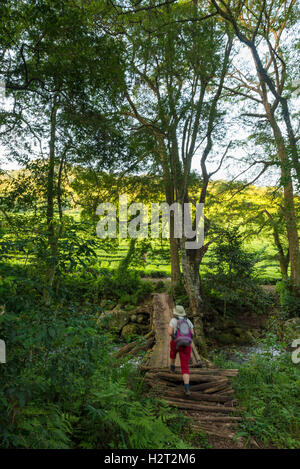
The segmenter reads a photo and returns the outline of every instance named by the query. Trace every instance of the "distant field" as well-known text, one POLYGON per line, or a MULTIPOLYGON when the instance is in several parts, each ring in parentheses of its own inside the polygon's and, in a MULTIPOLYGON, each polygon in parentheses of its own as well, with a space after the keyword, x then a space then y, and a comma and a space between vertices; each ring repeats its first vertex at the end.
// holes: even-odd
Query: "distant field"
MULTIPOLYGON (((257 253, 265 249, 261 257, 261 261, 257 263, 256 269, 257 275, 261 282, 274 283, 281 278, 279 263, 274 257, 276 252, 270 241, 260 236, 244 245, 248 251, 257 253)), ((163 245, 166 259, 159 255, 148 254, 145 263, 142 258, 139 266, 135 267, 147 275, 156 273, 160 276, 167 276, 171 275, 170 264, 167 259, 168 255, 168 240, 163 240, 163 245)), ((102 268, 114 269, 118 266, 121 260, 125 257, 128 250, 129 240, 121 240, 117 248, 108 251, 100 248, 96 250, 99 262, 102 268)), ((23 253, 11 253, 7 259, 14 264, 25 263, 29 264, 31 259, 23 253)), ((208 269, 208 265, 210 258, 210 251, 208 251, 203 260, 201 267, 201 273, 204 274, 208 269)), ((80 222, 80 210, 66 210, 65 213, 73 218, 75 222, 80 222)), ((155 251, 161 248, 161 240, 154 240, 151 245, 155 251)))
MULTIPOLYGON (((257 263, 256 268, 257 276, 261 281, 265 280, 269 282, 271 280, 276 281, 281 279, 281 276, 279 264, 276 260, 270 259, 276 253, 273 247, 265 240, 258 240, 247 244, 246 249, 252 252, 259 252, 262 248, 266 248, 261 257, 261 261, 257 263)), ((127 253, 129 243, 124 240, 117 250, 108 254, 104 251, 98 250, 99 259, 101 262, 102 267, 111 268, 116 268, 127 253)), ((165 260, 157 256, 145 263, 144 267, 139 268, 146 274, 153 272, 161 272, 166 275, 170 275, 170 264, 165 260)), ((210 259, 210 252, 208 251, 204 258, 201 268, 201 272, 204 273, 208 270, 207 266, 210 259)), ((165 243, 166 253, 168 248, 168 242, 165 243)))
MULTIPOLYGON (((274 257, 276 251, 270 241, 260 236, 245 244, 246 249, 252 252, 258 252, 265 248, 265 250, 261 257, 261 261, 256 264, 257 277, 262 281, 276 281, 281 279, 281 276, 279 262, 274 257)), ((100 249, 97 252, 102 267, 114 269, 118 266, 120 262, 126 255, 130 241, 122 240, 117 250, 109 253, 100 249)), ((152 272, 158 272, 167 276, 171 274, 170 264, 164 259, 158 256, 150 260, 148 260, 144 266, 138 268, 146 274, 150 274, 152 272)), ((201 272, 204 273, 207 271, 207 265, 210 259, 210 252, 208 251, 204 258, 201 268, 201 272)), ((73 216, 76 221, 80 221, 80 210, 67 210, 68 215, 73 216)), ((168 242, 166 239, 164 242, 166 252, 168 252, 168 242)), ((154 241, 153 244, 154 247, 158 245, 158 241, 154 241)))

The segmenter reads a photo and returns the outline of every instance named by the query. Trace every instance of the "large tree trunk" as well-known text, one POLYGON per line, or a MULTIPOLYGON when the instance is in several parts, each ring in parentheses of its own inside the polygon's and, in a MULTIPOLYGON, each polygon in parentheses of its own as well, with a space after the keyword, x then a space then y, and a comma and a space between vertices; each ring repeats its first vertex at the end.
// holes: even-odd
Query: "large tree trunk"
POLYGON ((181 275, 180 266, 179 255, 178 242, 176 238, 174 238, 174 219, 171 213, 170 220, 170 245, 171 267, 171 282, 173 289, 180 281, 181 275))
POLYGON ((300 292, 300 260, 299 241, 297 225, 297 220, 295 210, 293 185, 291 173, 290 164, 288 153, 284 143, 284 140, 279 127, 273 116, 269 114, 268 117, 272 127, 275 139, 278 154, 281 164, 281 173, 283 186, 284 200, 284 215, 287 231, 289 247, 289 254, 291 269, 291 283, 294 293, 300 292))
POLYGON ((284 188, 285 200, 284 204, 285 214, 285 218, 287 227, 289 246, 289 250, 291 270, 291 282, 292 288, 295 293, 300 292, 300 261, 299 242, 297 226, 294 203, 293 194, 293 190, 291 180, 284 188))
POLYGON ((56 130, 57 104, 56 96, 54 96, 53 103, 51 111, 50 130, 49 153, 49 157, 47 181, 47 209, 46 216, 48 240, 50 251, 49 257, 47 261, 46 283, 46 287, 44 294, 44 298, 47 303, 50 300, 49 291, 52 287, 55 275, 57 264, 57 238, 55 233, 54 218, 54 184, 55 162, 55 152, 56 130))
MULTIPOLYGON (((166 201, 169 207, 174 203, 174 181, 172 181, 171 172, 169 162, 169 154, 167 150, 163 139, 160 134, 156 135, 160 158, 160 161, 162 166, 164 183, 165 185, 165 191, 166 201)), ((169 239, 170 247, 171 269, 171 277, 172 287, 174 288, 177 283, 179 283, 181 275, 180 269, 179 252, 178 240, 174 236, 174 214, 172 210, 170 214, 169 239)))
POLYGON ((202 356, 207 357, 207 350, 202 318, 203 314, 203 301, 200 294, 200 277, 199 273, 200 261, 193 255, 194 251, 189 252, 185 247, 185 241, 184 238, 181 242, 182 266, 185 287, 189 300, 191 315, 195 330, 195 342, 202 356))
POLYGON ((282 277, 282 280, 286 281, 288 278, 289 255, 289 250, 285 255, 284 250, 282 244, 281 244, 278 232, 275 226, 273 228, 273 234, 276 247, 277 247, 281 273, 282 277))
POLYGON ((280 263, 280 267, 282 278, 284 281, 288 279, 288 275, 289 257, 289 251, 288 249, 286 254, 285 254, 283 246, 280 239, 279 233, 276 222, 274 221, 272 216, 269 212, 268 210, 265 210, 270 221, 273 229, 273 236, 276 248, 277 248, 278 254, 278 258, 280 263))
POLYGON ((288 260, 285 256, 281 256, 281 254, 279 259, 280 263, 280 268, 281 272, 282 280, 286 281, 288 278, 288 272, 289 258, 288 260))
POLYGON ((300 168, 299 157, 297 149, 297 143, 293 128, 291 123, 290 114, 287 101, 286 98, 281 97, 282 114, 286 125, 289 142, 289 148, 291 155, 293 163, 294 170, 295 170, 298 181, 298 184, 300 184, 300 168))

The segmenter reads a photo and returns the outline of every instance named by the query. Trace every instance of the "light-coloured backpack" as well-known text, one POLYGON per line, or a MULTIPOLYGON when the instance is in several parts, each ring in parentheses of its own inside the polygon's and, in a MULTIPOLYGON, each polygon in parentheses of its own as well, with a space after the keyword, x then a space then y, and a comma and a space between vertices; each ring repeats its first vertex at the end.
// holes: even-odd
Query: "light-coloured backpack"
POLYGON ((191 329, 189 325, 187 320, 184 318, 177 320, 177 328, 174 341, 175 340, 177 347, 183 346, 186 347, 190 345, 192 341, 192 338, 191 329))

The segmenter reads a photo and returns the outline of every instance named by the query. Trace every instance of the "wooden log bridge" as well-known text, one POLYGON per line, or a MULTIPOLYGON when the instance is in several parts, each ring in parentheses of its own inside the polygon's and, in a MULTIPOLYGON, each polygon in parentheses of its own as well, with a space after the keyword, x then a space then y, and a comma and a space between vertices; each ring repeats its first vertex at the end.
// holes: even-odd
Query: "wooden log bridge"
POLYGON ((151 388, 156 397, 163 399, 168 405, 175 407, 188 414, 193 420, 192 429, 197 428, 214 437, 234 439, 234 429, 241 419, 237 411, 237 402, 234 398, 234 392, 229 380, 238 374, 238 370, 234 369, 225 370, 214 368, 212 364, 204 362, 201 358, 194 344, 192 346, 192 353, 190 363, 190 381, 191 395, 187 397, 184 393, 184 389, 180 367, 179 355, 177 353, 175 373, 171 373, 169 369, 170 362, 169 349, 170 338, 168 334, 168 327, 172 314, 173 305, 170 297, 166 294, 155 294, 153 298, 152 327, 154 344, 147 361, 141 368, 145 373, 145 381, 151 388))

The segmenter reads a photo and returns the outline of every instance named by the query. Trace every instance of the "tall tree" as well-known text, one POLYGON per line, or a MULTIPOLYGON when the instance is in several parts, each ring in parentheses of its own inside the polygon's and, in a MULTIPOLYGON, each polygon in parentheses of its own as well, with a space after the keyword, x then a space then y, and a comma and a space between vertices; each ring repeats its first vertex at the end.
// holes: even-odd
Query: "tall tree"
MULTIPOLYGON (((46 0, 30 3, 21 1, 7 11, 9 18, 9 30, 16 30, 18 34, 5 40, 0 37, 3 49, 2 60, 2 75, 5 80, 9 97, 15 101, 11 111, 2 112, 2 123, 8 125, 3 134, 3 141, 10 155, 19 159, 19 163, 25 164, 30 160, 35 138, 40 144, 39 157, 45 159, 46 165, 41 165, 43 172, 47 167, 47 175, 44 188, 46 204, 45 215, 49 250, 46 280, 48 288, 52 287, 57 264, 57 245, 62 229, 62 215, 61 184, 63 167, 72 149, 74 163, 77 146, 85 133, 86 142, 91 140, 90 129, 92 120, 94 125, 94 144, 100 135, 105 133, 108 141, 110 132, 105 130, 108 121, 105 117, 104 107, 112 107, 123 75, 119 51, 113 39, 93 28, 95 12, 94 8, 77 1, 60 1, 54 2, 46 0), (23 138, 24 144, 17 147, 17 137, 23 138), (56 218, 55 205, 58 209, 58 221, 56 218), (79 126, 84 130, 76 132, 79 126), (114 72, 115 79, 111 78, 114 72)), ((104 159, 102 154, 98 159, 104 159)))
POLYGON ((291 272, 291 285, 295 293, 300 290, 300 259, 299 240, 294 198, 293 169, 299 184, 300 180, 300 169, 296 137, 286 95, 286 88, 288 81, 287 58, 281 45, 282 38, 295 19, 296 9, 296 2, 292 0, 286 0, 250 2, 246 0, 236 3, 215 0, 211 0, 220 16, 231 25, 236 36, 242 44, 245 44, 252 54, 257 80, 243 74, 241 70, 237 70, 235 78, 238 82, 234 92, 246 97, 258 106, 258 110, 246 114, 252 117, 267 120, 272 130, 281 170, 281 182, 283 186, 284 198, 284 216, 288 235, 291 272), (281 124, 282 117, 286 130, 285 136, 281 124), (281 113, 277 115, 280 107, 281 113))
MULTIPOLYGON (((126 31, 123 25, 124 45, 128 70, 125 97, 128 103, 122 107, 121 112, 131 118, 136 131, 142 127, 155 141, 155 158, 161 169, 164 184, 166 201, 171 207, 175 201, 181 204, 190 202, 189 191, 192 161, 197 151, 201 151, 201 160, 200 167, 203 178, 203 186, 199 202, 204 204, 210 175, 207 169, 207 160, 212 150, 214 138, 220 140, 225 136, 220 129, 222 118, 219 106, 224 80, 228 68, 232 42, 225 29, 210 18, 210 11, 193 3, 174 4, 170 2, 155 9, 140 10, 134 15, 126 18, 126 31)), ((174 212, 170 213, 170 244, 172 275, 172 281, 175 285, 180 279, 180 253, 185 287, 189 297, 191 311, 196 324, 198 343, 202 352, 206 352, 202 321, 204 310, 203 303, 200 293, 199 266, 209 245, 205 245, 197 249, 187 249, 185 243, 190 236, 183 237, 180 241, 176 238, 174 212)), ((218 168, 227 154, 228 144, 225 144, 223 155, 218 157, 218 168)), ((195 218, 192 227, 197 228, 195 218)))

